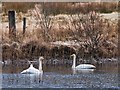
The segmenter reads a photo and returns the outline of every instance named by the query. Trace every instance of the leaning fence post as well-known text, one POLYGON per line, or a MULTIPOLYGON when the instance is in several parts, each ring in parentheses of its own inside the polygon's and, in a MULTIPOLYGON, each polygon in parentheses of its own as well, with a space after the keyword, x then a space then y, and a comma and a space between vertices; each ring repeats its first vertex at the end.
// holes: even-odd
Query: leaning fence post
POLYGON ((8 11, 8 15, 9 25, 9 33, 10 37, 14 39, 16 35, 16 31, 15 18, 15 11, 8 11))
POLYGON ((25 34, 26 24, 26 18, 24 16, 23 21, 23 36, 25 34))

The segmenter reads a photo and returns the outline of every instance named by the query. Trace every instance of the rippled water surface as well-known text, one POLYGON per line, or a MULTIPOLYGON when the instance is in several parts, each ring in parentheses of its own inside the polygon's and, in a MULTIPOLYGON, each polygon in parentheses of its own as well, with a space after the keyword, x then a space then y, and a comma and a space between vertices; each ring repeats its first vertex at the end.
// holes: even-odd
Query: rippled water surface
MULTIPOLYGON (((23 65, 11 65, 11 64, 3 66, 2 71, 4 73, 0 74, 2 75, 2 88, 118 88, 120 89, 118 86, 118 83, 120 83, 118 80, 118 69, 117 64, 108 63, 110 64, 106 64, 98 66, 97 66, 96 70, 92 71, 74 71, 71 69, 71 65, 55 65, 57 66, 46 65, 48 66, 44 65, 43 68, 44 72, 43 75, 39 75, 29 74, 20 74, 21 71, 29 67, 29 65, 28 64, 21 66, 23 65)), ((34 65, 34 67, 38 68, 38 65, 34 65)))

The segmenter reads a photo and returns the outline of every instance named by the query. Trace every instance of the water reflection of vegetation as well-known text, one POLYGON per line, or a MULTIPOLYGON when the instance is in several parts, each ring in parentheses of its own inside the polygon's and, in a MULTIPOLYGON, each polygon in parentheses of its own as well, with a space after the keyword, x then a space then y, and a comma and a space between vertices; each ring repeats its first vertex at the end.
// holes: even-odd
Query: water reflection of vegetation
MULTIPOLYGON (((68 65, 69 64, 65 65, 67 64, 60 65, 60 64, 53 65, 49 64, 51 65, 47 65, 43 63, 43 71, 46 72, 58 73, 65 74, 72 74, 73 72, 72 71, 72 67, 71 69, 72 64, 68 65)), ((17 63, 16 61, 16 64, 7 64, 2 66, 2 72, 5 73, 14 73, 12 74, 16 73, 19 73, 23 70, 29 67, 29 63, 26 63, 24 61, 17 63)), ((100 65, 96 65, 96 70, 95 68, 94 73, 100 72, 104 73, 108 73, 106 72, 111 73, 118 73, 118 63, 116 62, 117 63, 113 62, 115 63, 111 62, 112 63, 108 62, 110 63, 104 63, 100 65)), ((38 67, 38 63, 37 62, 33 64, 36 69, 38 67)))

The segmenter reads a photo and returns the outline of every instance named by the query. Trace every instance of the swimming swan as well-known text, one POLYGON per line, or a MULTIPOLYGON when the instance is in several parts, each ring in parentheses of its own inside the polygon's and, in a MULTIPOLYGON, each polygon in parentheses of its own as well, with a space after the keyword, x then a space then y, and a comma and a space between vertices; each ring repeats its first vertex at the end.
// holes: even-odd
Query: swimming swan
POLYGON ((32 64, 30 66, 28 69, 22 71, 21 74, 42 74, 43 73, 42 66, 42 61, 44 58, 43 57, 39 57, 39 69, 34 68, 32 64))
POLYGON ((93 65, 89 64, 81 64, 77 66, 76 65, 76 55, 74 54, 70 55, 73 56, 73 62, 72 69, 78 69, 76 70, 81 69, 94 69, 97 68, 93 65))

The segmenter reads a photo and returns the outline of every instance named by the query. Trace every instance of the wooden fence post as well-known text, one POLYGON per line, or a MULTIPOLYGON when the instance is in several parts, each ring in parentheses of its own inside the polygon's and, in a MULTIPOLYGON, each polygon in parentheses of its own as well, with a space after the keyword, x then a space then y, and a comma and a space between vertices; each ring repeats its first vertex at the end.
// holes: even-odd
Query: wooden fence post
POLYGON ((23 36, 25 34, 26 24, 26 18, 24 16, 23 21, 23 36))
POLYGON ((16 30, 15 17, 15 11, 8 11, 8 15, 9 25, 9 32, 10 38, 13 38, 14 39, 16 35, 16 30))

